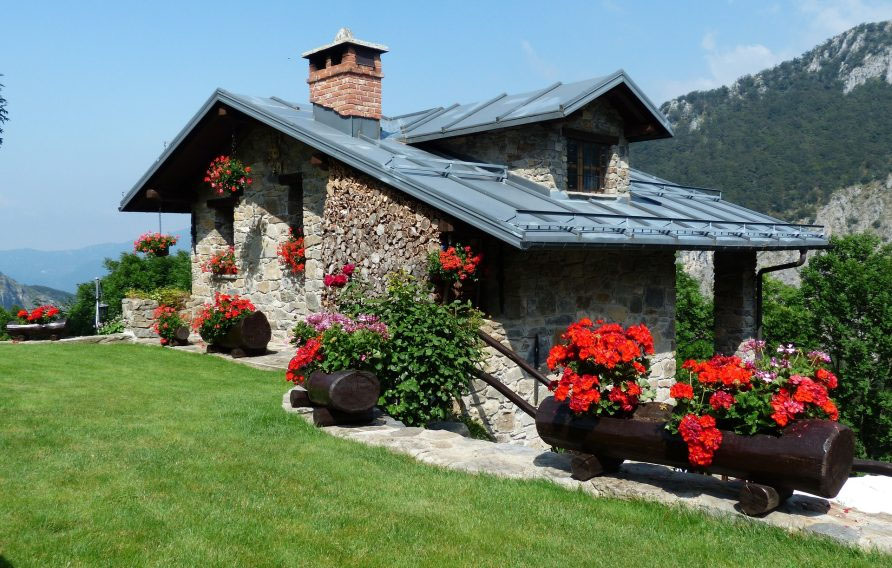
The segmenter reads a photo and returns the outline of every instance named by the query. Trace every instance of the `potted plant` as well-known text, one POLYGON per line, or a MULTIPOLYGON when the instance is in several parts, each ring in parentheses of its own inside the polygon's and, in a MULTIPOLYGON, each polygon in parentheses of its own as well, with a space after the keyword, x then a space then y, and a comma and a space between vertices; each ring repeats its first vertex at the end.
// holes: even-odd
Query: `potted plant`
POLYGON ((6 328, 9 335, 15 340, 44 339, 56 340, 65 336, 67 329, 67 320, 63 318, 60 309, 53 305, 41 305, 30 311, 23 309, 18 311, 15 322, 7 323, 6 328))
POLYGON ((154 233, 146 233, 140 236, 134 243, 134 251, 142 253, 151 256, 168 256, 170 247, 177 243, 178 237, 171 235, 167 235, 156 232, 154 233))
POLYGON ((298 348, 287 369, 286 379, 299 386, 290 391, 291 406, 313 406, 313 422, 319 426, 366 423, 374 418, 373 409, 380 396, 380 382, 374 373, 383 363, 382 344, 388 340, 387 326, 374 315, 358 315, 355 319, 339 313, 323 313, 309 316, 294 328, 292 341, 298 348))
POLYGON ((203 305, 193 323, 193 327, 208 344, 210 350, 229 350, 234 357, 264 353, 271 338, 271 328, 265 315, 256 309, 250 301, 237 295, 222 294, 217 292, 213 303, 203 305))
POLYGON ((437 294, 442 302, 446 302, 451 298, 458 298, 468 295, 469 291, 478 280, 479 276, 479 266, 482 260, 482 254, 475 254, 471 247, 458 244, 442 250, 431 252, 428 256, 428 273, 430 281, 434 284, 437 294))
POLYGON ((171 345, 187 345, 189 333, 188 322, 180 313, 176 307, 170 305, 162 304, 157 307, 153 313, 154 324, 153 329, 160 337, 160 342, 162 346, 171 345))
POLYGON ((804 353, 790 345, 781 345, 774 355, 765 355, 763 342, 749 342, 754 357, 748 361, 734 356, 716 356, 706 361, 687 361, 683 366, 681 379, 669 390, 677 405, 661 417, 629 415, 622 396, 616 395, 623 413, 607 413, 594 403, 603 396, 587 394, 592 378, 578 371, 584 367, 600 379, 630 372, 636 358, 636 348, 616 334, 606 334, 578 322, 562 336, 568 343, 554 346, 548 358, 551 367, 568 361, 570 380, 563 378, 554 385, 555 396, 542 401, 536 413, 537 432, 545 442, 584 454, 573 458, 574 477, 584 479, 617 469, 623 460, 629 459, 727 475, 745 480, 741 490, 741 509, 748 514, 762 514, 780 505, 795 489, 826 497, 835 497, 850 473, 854 454, 854 436, 851 430, 835 421, 839 412, 827 393, 835 387, 838 379, 822 366, 830 359, 821 352, 804 353))
POLYGON ((203 181, 219 195, 239 195, 254 182, 251 176, 251 167, 244 165, 239 159, 226 155, 220 155, 211 161, 203 181))
POLYGON ((296 231, 293 229, 289 229, 289 237, 287 241, 279 245, 277 252, 281 263, 294 275, 304 272, 306 259, 305 253, 304 238, 301 231, 296 231))
POLYGON ((216 276, 234 276, 238 274, 238 270, 235 259, 235 248, 231 246, 227 249, 215 254, 201 265, 202 272, 209 272, 216 276))

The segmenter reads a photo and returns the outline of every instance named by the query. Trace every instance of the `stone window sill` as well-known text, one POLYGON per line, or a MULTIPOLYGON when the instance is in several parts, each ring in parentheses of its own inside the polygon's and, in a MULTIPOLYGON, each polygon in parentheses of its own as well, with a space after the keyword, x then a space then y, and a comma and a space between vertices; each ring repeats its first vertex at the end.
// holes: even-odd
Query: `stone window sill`
POLYGON ((238 278, 238 274, 212 274, 212 279, 216 280, 225 281, 234 281, 238 278))

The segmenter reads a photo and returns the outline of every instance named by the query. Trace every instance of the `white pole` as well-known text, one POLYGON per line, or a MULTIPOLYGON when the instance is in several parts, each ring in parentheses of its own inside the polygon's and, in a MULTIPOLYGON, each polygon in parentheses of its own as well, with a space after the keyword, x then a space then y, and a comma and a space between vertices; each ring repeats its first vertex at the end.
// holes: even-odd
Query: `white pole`
POLYGON ((97 276, 94 280, 95 284, 95 306, 94 327, 98 330, 100 323, 99 305, 100 303, 100 280, 97 276))

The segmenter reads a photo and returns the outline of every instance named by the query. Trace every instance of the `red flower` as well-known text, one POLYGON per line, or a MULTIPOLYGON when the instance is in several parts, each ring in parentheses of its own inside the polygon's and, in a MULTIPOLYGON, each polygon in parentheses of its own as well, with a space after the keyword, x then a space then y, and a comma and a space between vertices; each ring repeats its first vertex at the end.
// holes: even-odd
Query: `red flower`
POLYGON ((717 411, 721 409, 728 410, 735 402, 734 396, 727 392, 723 391, 716 391, 710 396, 709 403, 712 408, 717 411))
POLYGON ((303 384, 305 377, 301 371, 306 367, 316 362, 323 360, 321 337, 316 337, 308 340, 302 345, 298 349, 295 355, 289 363, 286 375, 286 379, 297 384, 303 384))
POLYGON ((691 385, 683 382, 677 382, 670 387, 670 397, 677 400, 684 399, 693 399, 693 389, 691 385))
POLYGON ((822 368, 818 368, 815 375, 817 380, 824 385, 827 389, 834 389, 837 387, 838 381, 837 377, 831 372, 827 370, 822 368))
POLYGON ((678 429, 683 440, 687 443, 689 452, 688 460, 691 464, 703 467, 709 466, 712 462, 714 452, 719 449, 723 438, 721 431, 717 429, 715 419, 709 415, 698 416, 694 414, 687 414, 681 419, 678 429))

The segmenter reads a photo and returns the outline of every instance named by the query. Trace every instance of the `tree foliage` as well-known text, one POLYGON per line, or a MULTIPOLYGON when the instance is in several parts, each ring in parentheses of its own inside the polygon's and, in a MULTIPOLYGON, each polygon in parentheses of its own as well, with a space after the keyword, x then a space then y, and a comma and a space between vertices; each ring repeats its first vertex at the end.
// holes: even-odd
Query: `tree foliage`
MULTIPOLYGON (((180 251, 173 255, 164 257, 144 256, 131 253, 122 253, 118 260, 106 258, 103 264, 109 273, 101 279, 103 301, 108 304, 108 320, 121 315, 121 301, 129 290, 137 290, 147 292, 166 287, 173 287, 185 290, 191 289, 191 263, 189 254, 184 251, 180 251)), ((76 297, 68 312, 69 328, 73 335, 90 335, 96 332, 93 327, 95 315, 95 287, 93 282, 85 282, 78 286, 76 297)))
POLYGON ((713 302, 701 294, 697 280, 685 272, 681 264, 676 264, 676 358, 681 362, 690 359, 702 359, 710 357, 713 352, 713 302))
POLYGON ((879 76, 845 93, 845 70, 860 66, 867 54, 885 51, 892 43, 892 35, 884 22, 856 27, 859 38, 848 51, 837 52, 839 45, 819 47, 809 54, 760 73, 758 77, 744 76, 734 86, 686 94, 660 107, 675 127, 674 138, 634 144, 630 152, 633 166, 675 182, 722 189, 726 199, 760 211, 790 219, 813 217, 817 205, 825 203, 831 192, 842 187, 885 178, 892 169, 892 113, 881 110, 892 108, 892 88, 879 76), (816 71, 809 63, 816 57, 830 52, 816 71))
POLYGON ((769 345, 776 345, 780 343, 792 343, 799 347, 806 349, 817 348, 821 345, 816 341, 811 322, 811 314, 805 306, 803 297, 800 289, 766 275, 763 280, 763 337, 769 345))
POLYGON ((843 420, 857 432, 860 453, 873 459, 892 460, 892 245, 885 244, 869 233, 831 239, 833 249, 814 258, 804 270, 801 291, 804 304, 808 308, 816 342, 831 355, 834 368, 840 378, 836 395, 843 420))

